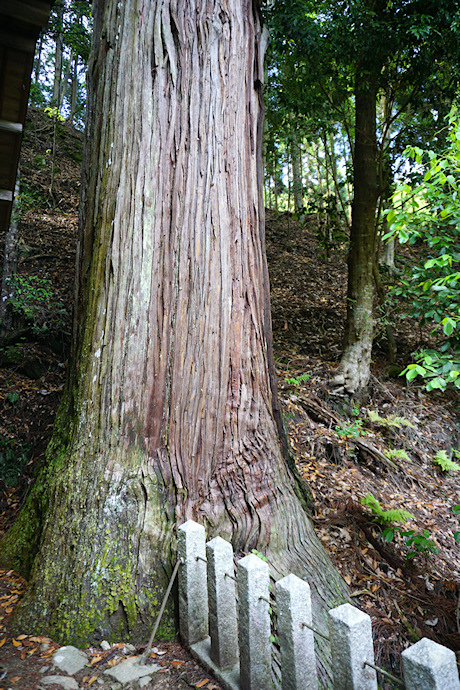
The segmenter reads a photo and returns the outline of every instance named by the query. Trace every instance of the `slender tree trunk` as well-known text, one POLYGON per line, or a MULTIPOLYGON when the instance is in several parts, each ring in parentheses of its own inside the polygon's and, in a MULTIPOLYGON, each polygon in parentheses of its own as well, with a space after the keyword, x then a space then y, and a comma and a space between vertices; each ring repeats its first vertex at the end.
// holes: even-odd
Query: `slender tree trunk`
POLYGON ((347 209, 346 208, 341 190, 339 186, 337 168, 337 159, 335 149, 334 135, 330 132, 328 139, 324 139, 325 152, 329 160, 332 179, 333 180, 334 190, 336 198, 336 207, 337 217, 338 219, 341 211, 346 223, 348 225, 347 209))
MULTIPOLYGON (((392 116, 392 103, 388 96, 384 95, 381 100, 382 117, 384 132, 382 139, 380 150, 379 170, 380 176, 379 184, 381 192, 379 225, 381 226, 380 233, 380 238, 384 236, 388 231, 388 225, 386 217, 381 218, 383 210, 389 207, 393 178, 393 174, 389 151, 391 140, 389 124, 392 116)), ((380 264, 386 266, 391 273, 394 269, 395 247, 395 242, 393 237, 390 241, 385 243, 379 252, 379 260, 380 264)))
POLYGON ((294 203, 294 209, 296 213, 300 213, 303 208, 303 187, 301 171, 301 149, 295 121, 291 125, 291 150, 292 172, 293 182, 292 187, 294 203))
MULTIPOLYGON (((395 243, 394 238, 392 238, 383 244, 383 246, 380 257, 380 263, 388 268, 391 274, 394 270, 395 262, 395 243)), ((386 221, 383 221, 384 226, 388 227, 386 221)))
POLYGON ((333 382, 344 387, 351 394, 365 387, 369 381, 373 333, 373 267, 375 259, 376 241, 375 212, 378 195, 377 176, 376 111, 376 94, 373 75, 365 72, 358 65, 356 69, 355 87, 356 123, 354 169, 354 197, 352 207, 352 220, 348 264, 347 315, 345 329, 344 346, 338 375, 333 382))
POLYGON ((18 250, 18 224, 17 201, 19 193, 20 177, 20 172, 18 168, 15 186, 15 194, 9 227, 5 235, 4 254, 2 273, 0 300, 0 344, 2 343, 7 333, 11 330, 12 324, 11 306, 10 308, 8 301, 12 294, 12 289, 10 283, 11 277, 17 272, 18 250))
POLYGON ((60 102, 61 92, 62 70, 63 46, 63 36, 61 32, 56 36, 55 45, 55 62, 53 86, 52 101, 53 105, 59 109, 61 104, 60 102))
POLYGON ((72 69, 71 85, 70 94, 70 103, 69 120, 73 125, 75 118, 77 101, 78 87, 78 57, 79 56, 75 55, 73 60, 72 69))
MULTIPOLYGON (((323 193, 322 178, 320 157, 319 150, 319 144, 317 144, 315 150, 316 169, 318 181, 318 192, 320 198, 323 193)), ((320 203, 320 199, 318 199, 317 211, 316 215, 318 228, 323 220, 320 213, 319 209, 320 203)), ((324 220, 326 229, 327 227, 327 216, 324 220)))
POLYGON ((348 168, 348 161, 351 157, 351 150, 348 157, 347 144, 347 137, 342 134, 343 155, 346 172, 346 184, 347 206, 347 216, 349 228, 351 226, 352 216, 351 204, 352 194, 352 189, 349 181, 348 168))
POLYGON ((38 85, 41 69, 41 55, 43 44, 43 32, 41 32, 35 56, 34 77, 34 82, 38 85))
POLYGON ((65 98, 68 98, 70 104, 69 93, 71 89, 70 78, 73 61, 73 55, 71 54, 66 64, 64 74, 61 83, 59 91, 59 110, 61 110, 63 106, 65 98))
MULTIPOLYGON (((323 625, 326 609, 345 596, 346 588, 330 563, 307 518, 301 498, 300 484, 283 459, 283 434, 272 357, 268 275, 265 257, 262 191, 262 95, 264 38, 256 5, 249 1, 155 0, 151 2, 110 0, 97 6, 93 57, 90 64, 89 124, 81 212, 81 240, 76 321, 77 346, 67 391, 48 454, 48 463, 19 518, 2 543, 2 551, 26 568, 32 563, 29 588, 17 612, 17 625, 67 642, 86 643, 99 637, 145 639, 146 628, 157 611, 174 562, 175 527, 190 517, 206 525, 208 536, 225 535, 238 550, 264 549, 275 573, 293 571, 311 580, 319 625, 323 625)), ((175 632, 170 608, 162 630, 163 636, 175 632)), ((322 668, 327 677, 325 657, 320 649, 322 668)))
POLYGON ((278 168, 278 162, 276 149, 274 147, 273 154, 273 170, 274 192, 274 209, 276 213, 279 209, 278 202, 279 189, 278 168))

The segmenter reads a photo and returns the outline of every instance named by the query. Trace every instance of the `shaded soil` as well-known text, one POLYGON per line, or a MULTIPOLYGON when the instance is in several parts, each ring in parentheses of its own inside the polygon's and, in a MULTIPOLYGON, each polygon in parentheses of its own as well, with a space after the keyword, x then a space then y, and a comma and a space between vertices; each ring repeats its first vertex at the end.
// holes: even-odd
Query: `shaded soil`
MULTIPOLYGON (((285 426, 298 469, 310 487, 314 508, 312 518, 320 539, 350 587, 353 600, 372 617, 377 662, 398 675, 400 651, 425 635, 460 653, 460 560, 454 532, 460 528, 451 508, 460 502, 460 490, 455 473, 443 473, 433 461, 437 451, 459 449, 458 400, 450 394, 426 393, 417 385, 392 376, 395 372, 387 360, 384 329, 378 324, 370 389, 353 400, 333 394, 329 387, 340 353, 345 313, 346 279, 345 246, 336 246, 326 260, 316 230, 316 217, 310 216, 302 227, 290 214, 267 213, 267 250, 271 281, 275 354, 285 426), (382 539, 383 526, 360 500, 371 493, 385 510, 404 508, 414 516, 400 529, 423 535, 425 529, 436 553, 419 551, 409 559, 410 549, 398 532, 390 543, 382 539), (394 451, 405 451, 406 458, 397 457, 394 451)), ((15 315, 16 336, 0 350, 0 476, 0 534, 10 526, 27 495, 37 469, 41 465, 65 381, 70 339, 81 149, 81 135, 59 124, 52 194, 50 158, 54 124, 38 112, 31 111, 23 153, 24 200, 20 228, 21 239, 19 273, 51 280, 53 294, 46 304, 39 304, 32 320, 21 313, 15 315)), ((0 571, 0 688, 36 688, 56 644, 50 640, 35 643, 32 637, 12 638, 7 624, 26 583, 13 572, 0 571)), ((205 673, 178 644, 157 644, 158 657, 164 665, 162 684, 147 687, 220 687, 205 673)), ((424 337, 414 323, 394 313, 399 371, 424 337)), ((98 682, 111 654, 95 648, 87 651, 89 661, 102 657, 77 678, 82 686, 111 687, 98 682)), ((122 648, 115 653, 122 659, 122 648)))

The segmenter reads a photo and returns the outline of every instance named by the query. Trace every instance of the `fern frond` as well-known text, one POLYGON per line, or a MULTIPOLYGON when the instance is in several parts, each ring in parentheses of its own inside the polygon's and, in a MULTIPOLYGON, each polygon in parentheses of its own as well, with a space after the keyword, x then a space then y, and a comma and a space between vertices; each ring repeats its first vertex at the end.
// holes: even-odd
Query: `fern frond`
POLYGON ((403 417, 391 415, 387 418, 387 422, 389 426, 405 426, 416 430, 416 426, 410 421, 403 417))
POLYGON ((380 424, 384 426, 401 428, 401 426, 405 426, 414 429, 416 428, 414 424, 405 418, 400 416, 390 415, 384 418, 380 416, 377 412, 368 409, 368 415, 371 422, 380 424))
POLYGON ((392 449, 388 450, 386 449, 383 451, 385 456, 389 459, 398 458, 410 461, 410 458, 405 450, 401 449, 392 449))
POLYGON ((404 523, 411 519, 413 519, 415 516, 405 509, 397 509, 383 510, 378 500, 371 494, 367 494, 365 497, 361 498, 361 504, 368 506, 379 522, 384 523, 388 523, 399 522, 404 523))
POLYGON ((438 451, 432 461, 439 465, 444 472, 455 471, 460 471, 460 465, 452 461, 447 455, 445 450, 438 451))
POLYGON ((408 511, 404 509, 391 509, 383 512, 383 514, 386 521, 391 522, 399 522, 404 523, 410 520, 410 519, 414 519, 414 515, 408 511))

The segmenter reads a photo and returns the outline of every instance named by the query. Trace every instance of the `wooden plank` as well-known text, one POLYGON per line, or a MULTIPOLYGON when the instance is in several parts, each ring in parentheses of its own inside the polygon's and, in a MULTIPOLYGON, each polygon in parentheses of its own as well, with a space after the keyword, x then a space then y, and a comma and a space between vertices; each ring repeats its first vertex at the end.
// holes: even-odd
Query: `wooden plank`
POLYGON ((14 133, 21 134, 23 131, 23 127, 22 123, 18 122, 12 122, 0 119, 0 130, 4 131, 8 131, 14 133))
POLYGON ((47 24, 50 10, 50 4, 46 2, 36 2, 20 0, 9 0, 2 9, 1 13, 5 16, 13 18, 17 20, 29 23, 39 27, 43 27, 47 24))
POLYGON ((34 53, 36 43, 34 39, 18 34, 14 34, 4 31, 0 30, 0 45, 16 50, 22 51, 28 53, 34 53))

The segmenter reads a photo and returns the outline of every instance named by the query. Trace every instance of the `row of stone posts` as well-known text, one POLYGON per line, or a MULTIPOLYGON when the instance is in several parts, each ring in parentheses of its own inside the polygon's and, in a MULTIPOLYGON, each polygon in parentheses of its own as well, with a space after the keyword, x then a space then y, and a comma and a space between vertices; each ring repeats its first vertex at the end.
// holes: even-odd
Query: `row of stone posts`
MULTIPOLYGON (((179 610, 180 632, 183 642, 215 675, 227 690, 272 690, 271 626, 270 581, 268 563, 252 553, 237 562, 236 577, 232 545, 219 536, 206 543, 205 528, 190 520, 178 529, 179 587, 179 610)), ((277 581, 275 590, 277 629, 281 661, 281 684, 283 690, 316 690, 318 685, 309 583, 291 574, 277 581)), ((374 664, 371 619, 367 614, 347 603, 329 611, 328 618, 334 690, 377 690, 377 668, 374 664)), ((402 653, 404 681, 398 684, 408 690, 460 690, 455 652, 425 638, 402 653)))

